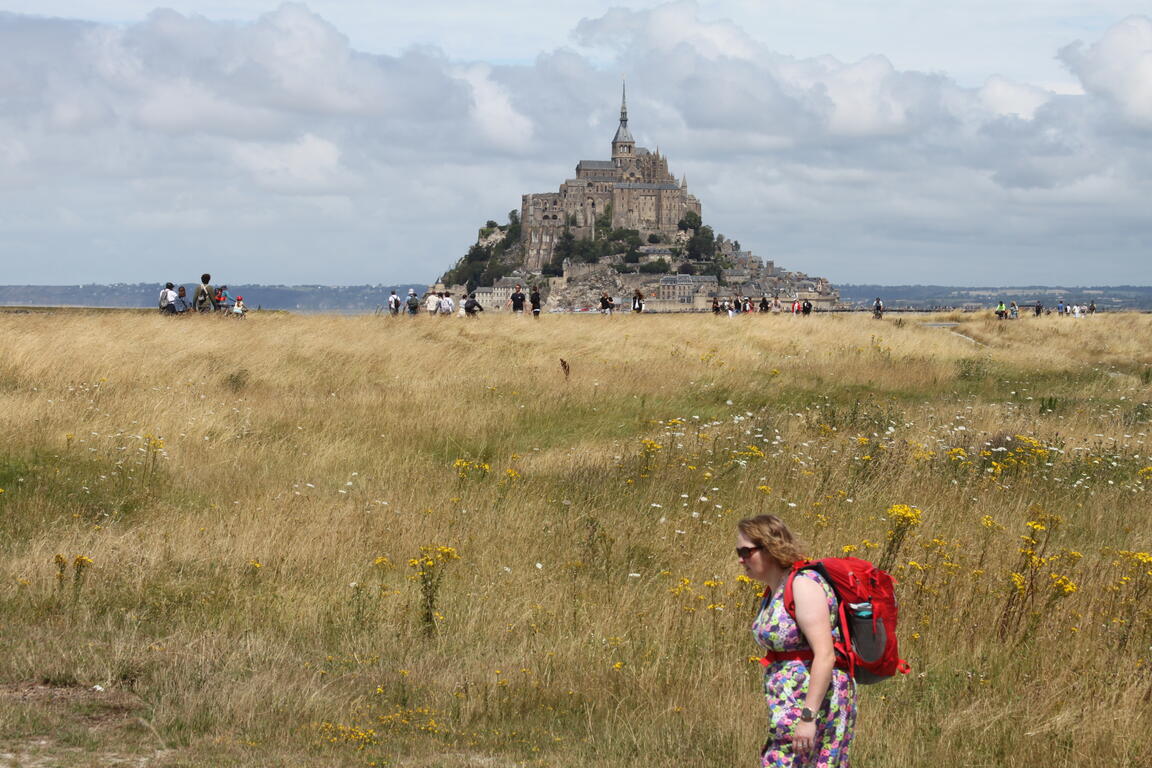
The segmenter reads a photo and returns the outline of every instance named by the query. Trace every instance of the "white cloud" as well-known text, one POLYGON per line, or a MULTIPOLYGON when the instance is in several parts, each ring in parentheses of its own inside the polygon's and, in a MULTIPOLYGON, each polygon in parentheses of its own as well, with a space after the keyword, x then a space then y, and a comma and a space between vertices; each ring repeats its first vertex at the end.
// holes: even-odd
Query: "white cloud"
POLYGON ((261 185, 269 189, 289 192, 300 191, 305 192, 326 191, 347 181, 347 172, 342 168, 340 148, 332 142, 311 134, 307 134, 295 142, 275 144, 236 144, 231 152, 237 164, 252 174, 261 185))
POLYGON ((1015 116, 1032 120, 1037 109, 1049 100, 1051 93, 1041 88, 1012 82, 1000 76, 994 76, 989 78, 979 92, 980 102, 992 113, 1003 116, 1015 116))
POLYGON ((642 49, 669 52, 681 46, 689 47, 702 57, 713 60, 720 58, 755 59, 764 52, 763 46, 755 42, 745 31, 728 21, 703 22, 700 17, 698 4, 689 0, 681 0, 660 5, 647 10, 634 11, 623 8, 612 8, 599 18, 582 20, 576 27, 574 38, 584 46, 609 48, 621 52, 638 47, 642 49))
POLYGON ((1152 18, 1132 15, 1109 29, 1100 41, 1086 47, 1081 41, 1061 49, 1061 58, 1079 78, 1086 92, 1103 96, 1116 104, 1123 115, 1138 125, 1152 128, 1152 18))
POLYGON ((459 69, 455 72, 470 85, 472 94, 470 115, 475 125, 485 138, 495 146, 515 152, 523 152, 528 149, 533 135, 533 125, 530 119, 514 109, 506 89, 491 79, 491 67, 481 64, 459 69))

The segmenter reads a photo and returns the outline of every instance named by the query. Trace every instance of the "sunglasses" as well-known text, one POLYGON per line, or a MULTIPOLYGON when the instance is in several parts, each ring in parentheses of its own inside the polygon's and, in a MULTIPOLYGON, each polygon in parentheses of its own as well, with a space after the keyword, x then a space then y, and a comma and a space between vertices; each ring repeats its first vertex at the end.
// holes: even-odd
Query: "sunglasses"
POLYGON ((747 559, 755 552, 762 549, 762 546, 758 545, 746 547, 737 547, 735 551, 739 559, 747 559))

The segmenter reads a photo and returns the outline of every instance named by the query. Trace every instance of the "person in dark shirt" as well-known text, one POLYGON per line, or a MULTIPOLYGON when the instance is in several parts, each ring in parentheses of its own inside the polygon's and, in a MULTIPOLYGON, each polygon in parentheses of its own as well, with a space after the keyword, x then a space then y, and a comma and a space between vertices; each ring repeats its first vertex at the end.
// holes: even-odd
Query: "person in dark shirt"
POLYGON ((769 311, 770 307, 769 302, 766 296, 767 295, 763 295, 758 307, 760 312, 765 313, 769 311))
POLYGON ((193 303, 197 311, 202 312, 210 312, 215 311, 218 307, 215 297, 215 291, 210 283, 211 275, 206 273, 201 276, 201 284, 197 285, 193 303))
POLYGON ((607 292, 603 292, 599 301, 600 305, 600 309, 603 314, 610 316, 615 306, 614 302, 607 292))
POLYGON ((541 296, 539 290, 539 286, 532 286, 529 300, 533 317, 538 319, 540 315, 542 307, 541 296))
POLYGON ((511 295, 508 302, 511 306, 513 312, 519 314, 523 314, 526 297, 523 292, 520 284, 516 284, 514 292, 511 295))
POLYGON ((468 296, 463 305, 464 312, 467 317, 476 317, 478 313, 483 311, 481 304, 476 300, 474 292, 468 296))

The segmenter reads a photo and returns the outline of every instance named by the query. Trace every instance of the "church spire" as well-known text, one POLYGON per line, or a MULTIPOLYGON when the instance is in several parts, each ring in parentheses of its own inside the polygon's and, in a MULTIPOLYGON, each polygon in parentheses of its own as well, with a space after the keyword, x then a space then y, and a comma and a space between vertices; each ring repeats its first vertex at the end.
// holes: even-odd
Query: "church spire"
POLYGON ((635 142, 627 126, 628 121, 626 99, 626 85, 622 85, 622 99, 619 126, 612 142, 612 155, 614 163, 617 167, 622 167, 625 163, 629 164, 633 161, 635 142))

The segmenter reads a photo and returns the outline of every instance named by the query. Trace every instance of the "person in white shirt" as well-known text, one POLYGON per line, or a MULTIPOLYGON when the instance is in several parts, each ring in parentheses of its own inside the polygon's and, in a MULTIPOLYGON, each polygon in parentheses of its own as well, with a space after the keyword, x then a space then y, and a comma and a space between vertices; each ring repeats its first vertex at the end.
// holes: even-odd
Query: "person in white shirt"
POLYGON ((160 292, 159 301, 159 308, 161 312, 173 314, 177 313, 176 304, 178 296, 174 288, 174 283, 168 282, 160 292))
POLYGON ((450 293, 444 292, 440 300, 439 309, 441 315, 446 316, 451 316, 453 312, 455 305, 450 293))
POLYGON ((430 316, 434 316, 438 313, 442 296, 438 293, 430 293, 426 301, 426 313, 430 316))

